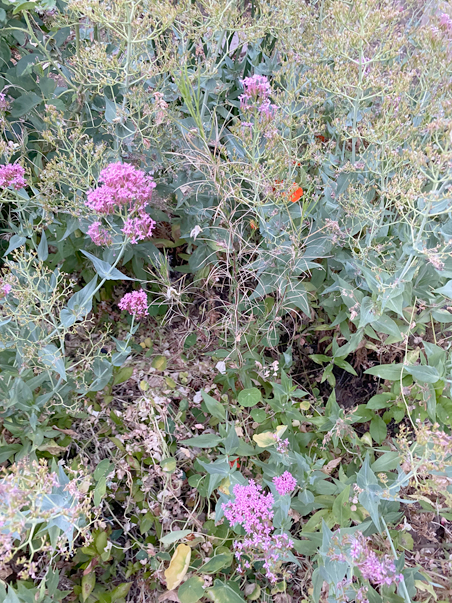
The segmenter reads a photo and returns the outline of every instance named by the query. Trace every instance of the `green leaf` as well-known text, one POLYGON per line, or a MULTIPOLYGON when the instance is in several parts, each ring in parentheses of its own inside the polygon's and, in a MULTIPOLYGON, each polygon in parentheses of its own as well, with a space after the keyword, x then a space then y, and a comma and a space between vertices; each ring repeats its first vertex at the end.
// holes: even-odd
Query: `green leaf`
POLYGON ((377 416, 372 419, 370 426, 370 433, 373 439, 380 445, 386 437, 387 433, 387 428, 386 424, 381 417, 377 416))
POLYGON ((190 348, 191 347, 196 344, 197 340, 197 334, 195 333, 191 333, 185 338, 184 345, 185 346, 183 346, 185 350, 190 348))
POLYGON ((113 367, 110 362, 105 359, 99 357, 94 360, 93 365, 93 371, 96 377, 89 387, 89 391, 100 391, 107 385, 110 380, 112 376, 113 367))
POLYGON ((185 445, 201 448, 212 448, 218 445, 222 440, 222 438, 214 434, 205 434, 198 436, 185 440, 181 441, 180 444, 185 445))
POLYGON ((422 365, 414 365, 412 366, 405 366, 405 370, 410 374, 418 381, 422 383, 427 383, 431 384, 436 383, 440 377, 439 373, 435 367, 422 365))
POLYGON ((451 299, 452 299, 452 280, 450 280, 444 286, 439 288, 435 290, 435 293, 439 293, 451 299))
POLYGON ((383 393, 375 395, 367 402, 366 407, 372 410, 378 410, 389 407, 389 401, 393 401, 396 396, 392 393, 383 393))
POLYGON ((121 599, 125 599, 127 596, 129 592, 132 585, 132 581, 128 583, 122 583, 115 588, 111 593, 111 603, 115 603, 117 601, 121 599))
POLYGON ((41 349, 39 353, 39 359, 43 364, 51 369, 56 371, 62 379, 66 381, 67 378, 66 375, 64 359, 62 355, 60 350, 53 344, 49 344, 41 349))
POLYGON ((33 1, 28 1, 30 2, 25 2, 20 4, 14 9, 13 14, 14 15, 18 14, 20 12, 29 11, 29 10, 33 11, 36 10, 37 6, 37 2, 33 1))
POLYGON ((232 553, 223 553, 216 555, 212 558, 206 563, 197 570, 202 574, 214 574, 222 569, 231 565, 233 556, 232 557, 232 553))
POLYGON ((114 469, 114 464, 110 462, 111 461, 107 458, 108 459, 103 459, 97 466, 95 470, 93 475, 94 479, 96 482, 100 480, 103 477, 107 475, 114 469))
POLYGON ((108 123, 112 123, 113 121, 116 117, 117 112, 115 103, 111 101, 105 96, 104 98, 106 107, 105 110, 105 119, 108 123))
POLYGON ((99 480, 94 491, 93 501, 95 507, 98 507, 106 493, 106 477, 102 476, 99 480))
POLYGON ((196 603, 204 596, 205 592, 203 587, 204 583, 203 579, 197 576, 193 576, 180 586, 178 590, 178 597, 181 603, 196 603))
POLYGON ((383 379, 393 381, 401 380, 400 379, 404 369, 404 365, 399 363, 400 364, 377 365, 366 370, 364 374, 374 375, 383 379))
POLYGON ((432 315, 433 319, 439 322, 444 323, 451 323, 452 321, 452 313, 442 309, 432 310, 432 315))
POLYGON ((3 603, 22 603, 23 600, 21 601, 16 594, 12 586, 10 584, 8 587, 8 594, 6 598, 7 599, 3 599, 3 603))
POLYGON ((2 63, 8 63, 11 57, 11 51, 8 44, 6 42, 2 37, 0 40, 0 65, 3 67, 2 63))
POLYGON ((37 251, 39 260, 44 261, 46 261, 48 257, 48 246, 46 234, 43 230, 41 234, 41 238, 37 251))
POLYGON ((66 308, 63 308, 60 314, 60 319, 62 323, 66 328, 72 325, 78 320, 80 320, 90 312, 92 308, 92 302, 93 294, 96 288, 98 278, 96 274, 93 279, 83 288, 77 292, 70 298, 66 308))
POLYGON ((120 369, 120 370, 115 376, 113 383, 113 385, 117 385, 126 382, 132 376, 134 368, 131 366, 127 367, 124 367, 120 369))
POLYGON ((382 315, 377 320, 372 323, 373 327, 376 331, 384 333, 394 337, 398 339, 402 338, 401 332, 395 321, 386 315, 382 315))
POLYGON ((346 371, 355 376, 357 376, 357 374, 353 367, 346 361, 342 359, 338 358, 334 358, 334 364, 340 368, 346 371))
POLYGON ((11 106, 11 116, 14 118, 19 118, 25 115, 35 107, 42 102, 42 98, 33 92, 29 92, 25 94, 14 100, 11 106))
POLYGON ((350 489, 350 485, 347 485, 341 493, 335 498, 332 509, 333 513, 337 519, 340 526, 343 527, 347 527, 348 524, 351 517, 351 510, 349 501, 350 489))
POLYGON ((226 416, 226 412, 222 404, 214 398, 206 393, 206 392, 202 390, 202 395, 203 399, 208 411, 212 416, 221 420, 225 420, 226 416))
POLYGON ((98 554, 102 554, 104 551, 108 541, 108 537, 106 532, 100 532, 96 537, 94 541, 94 546, 98 554))
POLYGON ((13 251, 24 244, 26 242, 26 238, 18 235, 13 235, 9 240, 9 244, 4 256, 6 256, 13 251))
POLYGON ((81 595, 82 597, 82 601, 84 602, 87 600, 94 588, 96 583, 96 577, 94 571, 88 574, 83 576, 81 585, 82 589, 81 595))
POLYGON ((22 446, 19 444, 10 444, 6 445, 1 445, 0 448, 0 464, 3 463, 9 459, 20 450, 21 450, 22 446))
POLYGON ((430 382, 427 387, 423 392, 424 400, 426 404, 428 416, 431 422, 436 423, 436 408, 437 404, 435 388, 430 382))
POLYGON ((251 407, 256 405, 262 400, 262 396, 260 390, 254 387, 248 388, 241 391, 238 395, 238 402, 241 406, 246 407, 251 407))
POLYGON ((152 367, 159 371, 163 371, 166 370, 167 366, 167 357, 162 355, 159 355, 154 358, 152 362, 152 367))
POLYGON ((254 408, 251 412, 250 414, 254 421, 258 423, 263 423, 267 418, 267 414, 265 410, 260 408, 254 408))
POLYGON ((107 262, 101 260, 92 254, 82 249, 81 252, 87 257, 91 260, 98 275, 102 278, 108 280, 134 280, 127 276, 122 273, 117 269, 113 267, 107 262))
POLYGON ((293 281, 291 281, 290 290, 286 293, 285 300, 286 303, 296 307, 309 317, 311 313, 306 290, 303 283, 299 282, 293 285, 293 281))
POLYGON ((206 595, 215 603, 245 603, 244 599, 234 590, 228 585, 224 583, 219 580, 215 580, 214 587, 206 591, 206 595))
POLYGON ((176 468, 177 464, 176 459, 173 457, 167 457, 169 458, 165 458, 160 461, 160 465, 164 472, 170 474, 174 472, 176 468))
POLYGON ((166 545, 172 544, 177 541, 183 538, 192 533, 192 530, 176 530, 172 532, 159 539, 161 540, 159 541, 166 545))
POLYGON ((387 451, 372 464, 371 468, 373 472, 377 474, 381 472, 389 471, 394 469, 400 464, 401 460, 400 454, 396 451, 387 451))

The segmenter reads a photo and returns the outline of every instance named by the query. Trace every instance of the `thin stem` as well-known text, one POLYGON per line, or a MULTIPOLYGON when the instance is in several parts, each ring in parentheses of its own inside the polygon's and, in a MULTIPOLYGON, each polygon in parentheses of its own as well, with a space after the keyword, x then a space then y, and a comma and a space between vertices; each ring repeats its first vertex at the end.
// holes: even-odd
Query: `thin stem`
POLYGON ((79 60, 80 58, 80 25, 78 22, 75 26, 75 31, 76 51, 76 55, 79 60))
MULTIPOLYGON (((380 517, 381 520, 385 528, 386 533, 391 547, 392 552, 396 562, 398 561, 398 557, 390 534, 386 523, 383 517, 380 517)), ((400 587, 403 593, 406 603, 411 603, 411 601, 405 582, 403 575, 400 583, 400 587)))

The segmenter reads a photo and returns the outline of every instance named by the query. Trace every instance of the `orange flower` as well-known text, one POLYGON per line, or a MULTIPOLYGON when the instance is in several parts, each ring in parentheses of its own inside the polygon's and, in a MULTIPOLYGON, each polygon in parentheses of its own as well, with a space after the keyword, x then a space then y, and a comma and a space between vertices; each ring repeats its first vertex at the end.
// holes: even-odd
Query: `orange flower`
POLYGON ((237 459, 233 461, 229 461, 231 468, 234 468, 234 464, 236 469, 240 469, 240 463, 238 459, 237 459))
MULTIPOLYGON (((292 203, 294 203, 300 200, 304 193, 303 189, 300 187, 299 187, 291 193, 289 198, 292 203)), ((294 184, 295 188, 297 185, 295 182, 294 184)))
POLYGON ((257 225, 254 220, 250 220, 250 227, 252 230, 256 230, 257 229, 257 225))
POLYGON ((315 135, 315 139, 316 138, 322 142, 326 142, 327 140, 325 136, 320 134, 316 134, 318 135, 315 135))

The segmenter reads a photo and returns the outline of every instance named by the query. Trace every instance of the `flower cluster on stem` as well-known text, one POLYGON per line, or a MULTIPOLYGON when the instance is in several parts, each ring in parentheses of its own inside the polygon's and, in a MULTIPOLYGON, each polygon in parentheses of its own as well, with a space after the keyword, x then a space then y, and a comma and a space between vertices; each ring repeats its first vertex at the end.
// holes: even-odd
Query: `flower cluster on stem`
POLYGON ((292 475, 289 471, 285 471, 281 476, 275 477, 272 480, 275 486, 278 493, 282 496, 286 494, 289 494, 294 491, 297 485, 297 481, 292 475))
MULTIPOLYGON (((362 533, 357 532, 350 538, 346 537, 342 541, 334 542, 338 547, 343 548, 345 544, 349 544, 349 559, 353 566, 359 569, 364 579, 369 581, 375 586, 388 586, 399 583, 403 580, 403 576, 396 570, 394 559, 388 555, 378 556, 376 552, 369 546, 368 540, 362 533)), ((347 555, 345 551, 338 552, 333 552, 329 557, 333 560, 347 562, 347 555)))
POLYGON ((255 74, 240 81, 245 91, 239 97, 242 111, 254 113, 257 112, 264 121, 271 121, 278 106, 271 103, 269 96, 271 92, 271 88, 267 78, 268 77, 255 74))
POLYGON ((20 190, 26 186, 26 181, 24 177, 25 173, 24 169, 21 165, 17 164, 8 164, 0 166, 0 188, 12 187, 16 190, 20 190))
MULTIPOLYGON (((98 214, 105 216, 119 213, 125 222, 122 231, 130 240, 132 244, 151 237, 156 222, 151 219, 146 210, 152 197, 152 192, 156 185, 151 176, 129 164, 113 163, 102 170, 99 177, 100 186, 88 192, 86 204, 89 208, 98 214)), ((96 245, 106 245, 111 244, 111 238, 107 230, 103 229, 101 221, 96 221, 90 227, 88 234, 96 245)))
POLYGON ((122 310, 128 311, 129 313, 138 317, 144 317, 148 315, 148 309, 147 296, 144 290, 140 290, 125 294, 118 304, 119 308, 122 310))
POLYGON ((237 484, 233 488, 234 499, 223 505, 224 516, 233 525, 240 525, 244 528, 246 535, 242 542, 236 540, 234 544, 235 556, 240 564, 239 571, 242 572, 251 568, 251 564, 257 561, 262 561, 268 579, 273 585, 277 580, 277 565, 281 559, 292 547, 293 543, 286 534, 276 534, 272 522, 274 514, 272 508, 274 503, 274 499, 271 493, 264 494, 261 487, 252 480, 245 486, 237 484))

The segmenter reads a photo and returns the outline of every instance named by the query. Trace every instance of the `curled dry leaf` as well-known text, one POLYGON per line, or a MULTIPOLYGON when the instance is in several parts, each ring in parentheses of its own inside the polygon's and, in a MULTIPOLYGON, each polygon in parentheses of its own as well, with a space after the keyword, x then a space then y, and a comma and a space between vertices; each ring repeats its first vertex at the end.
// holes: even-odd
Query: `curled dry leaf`
POLYGON ((338 457, 338 458, 332 460, 327 463, 322 469, 323 472, 329 475, 340 463, 342 461, 342 457, 338 457))

